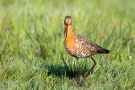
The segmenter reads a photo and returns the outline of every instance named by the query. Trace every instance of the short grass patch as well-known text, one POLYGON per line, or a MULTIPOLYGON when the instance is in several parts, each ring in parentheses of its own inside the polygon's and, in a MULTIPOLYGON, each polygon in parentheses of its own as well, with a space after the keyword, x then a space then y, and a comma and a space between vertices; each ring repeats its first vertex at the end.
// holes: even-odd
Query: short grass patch
MULTIPOLYGON (((63 20, 66 15, 71 15, 73 19, 73 23, 74 33, 82 36, 87 38, 108 49, 111 51, 108 55, 96 55, 92 57, 97 61, 97 65, 93 72, 87 79, 83 87, 78 88, 84 90, 121 90, 125 89, 128 90, 135 89, 135 77, 134 79, 135 71, 135 20, 135 4, 134 6, 135 1, 133 0, 128 1, 128 0, 90 0, 92 1, 84 0, 66 0, 62 1, 58 0, 53 1, 45 0, 1 0, 0 3, 0 89, 3 90, 78 90, 77 81, 77 68, 76 59, 67 54, 64 48, 64 44, 63 43, 64 39, 63 20)), ((91 67, 93 63, 90 58, 87 59, 83 58, 81 60, 80 58, 81 70, 82 75, 91 67)))

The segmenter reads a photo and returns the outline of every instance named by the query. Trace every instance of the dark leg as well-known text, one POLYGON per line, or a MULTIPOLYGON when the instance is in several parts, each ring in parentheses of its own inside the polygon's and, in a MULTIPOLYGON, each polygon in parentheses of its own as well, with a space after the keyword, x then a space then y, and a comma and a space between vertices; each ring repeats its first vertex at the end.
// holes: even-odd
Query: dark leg
POLYGON ((86 79, 90 73, 91 72, 92 72, 94 68, 96 65, 96 64, 95 60, 91 57, 91 59, 92 59, 94 63, 91 68, 84 76, 80 84, 81 87, 84 83, 86 79))
POLYGON ((76 58, 77 59, 78 69, 78 81, 77 82, 79 86, 80 83, 80 67, 79 60, 80 59, 76 58))

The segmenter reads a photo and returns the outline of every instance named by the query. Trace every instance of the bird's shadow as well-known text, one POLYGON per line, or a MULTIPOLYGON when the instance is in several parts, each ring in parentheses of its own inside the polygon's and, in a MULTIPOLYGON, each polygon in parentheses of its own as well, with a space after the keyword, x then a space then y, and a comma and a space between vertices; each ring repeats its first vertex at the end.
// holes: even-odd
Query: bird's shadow
MULTIPOLYGON (((73 66, 65 64, 64 65, 62 64, 59 65, 55 64, 45 64, 45 66, 44 64, 42 68, 46 69, 48 71, 48 75, 55 75, 59 77, 63 77, 63 76, 71 79, 74 78, 76 78, 78 75, 78 69, 77 65, 71 65, 73 66)), ((81 69, 81 75, 84 75, 86 71, 87 73, 88 69, 89 68, 84 67, 79 68, 81 69)))
POLYGON ((48 70, 48 75, 52 74, 57 76, 60 77, 66 76, 67 77, 71 78, 75 78, 77 74, 77 71, 73 71, 70 69, 69 69, 66 67, 62 65, 50 65, 45 68, 48 70))

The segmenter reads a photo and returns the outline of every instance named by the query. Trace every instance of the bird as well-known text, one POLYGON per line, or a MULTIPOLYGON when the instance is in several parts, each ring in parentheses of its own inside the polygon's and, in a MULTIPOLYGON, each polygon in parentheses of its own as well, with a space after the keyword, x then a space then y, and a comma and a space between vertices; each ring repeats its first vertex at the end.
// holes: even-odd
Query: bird
POLYGON ((108 54, 110 51, 106 49, 103 48, 92 41, 88 39, 78 35, 74 34, 72 30, 72 17, 70 16, 65 16, 64 21, 64 44, 66 51, 67 52, 72 56, 76 58, 77 59, 78 67, 78 85, 81 86, 85 83, 84 82, 92 70, 93 70, 97 63, 96 62, 92 57, 93 55, 98 54, 108 54), (90 57, 92 59, 94 63, 88 72, 88 73, 85 74, 81 82, 80 81, 80 71, 79 58, 87 58, 90 57))

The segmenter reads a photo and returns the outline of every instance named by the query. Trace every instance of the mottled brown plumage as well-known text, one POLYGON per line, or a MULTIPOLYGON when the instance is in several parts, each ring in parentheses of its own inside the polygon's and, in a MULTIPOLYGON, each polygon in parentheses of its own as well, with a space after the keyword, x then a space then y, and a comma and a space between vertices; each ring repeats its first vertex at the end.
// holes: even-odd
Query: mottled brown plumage
MULTIPOLYGON (((110 52, 110 51, 101 47, 93 42, 87 39, 80 36, 75 35, 72 31, 72 20, 71 16, 66 16, 64 20, 64 33, 65 39, 64 41, 66 50, 69 54, 73 56, 78 60, 78 58, 82 58, 91 57, 94 63, 94 67, 93 65, 92 69, 95 67, 96 63, 92 57, 90 56, 97 54, 102 54, 100 53, 107 54, 110 52)), ((78 69, 79 73, 78 71, 78 75, 80 78, 80 66, 78 69)), ((83 80, 84 81, 86 78, 83 80)), ((88 76, 87 74, 86 76, 88 76)))

